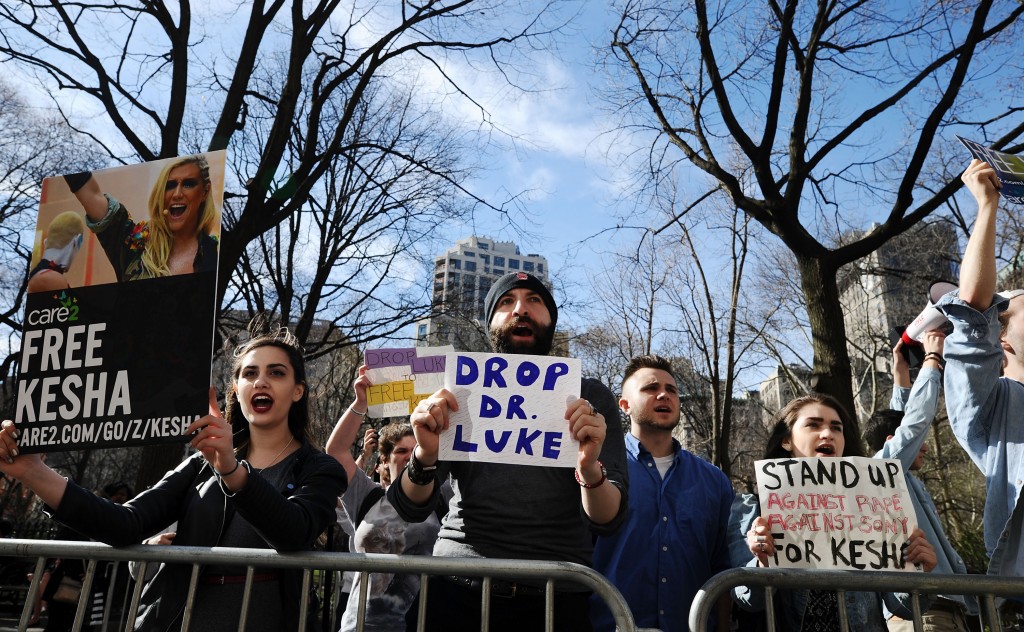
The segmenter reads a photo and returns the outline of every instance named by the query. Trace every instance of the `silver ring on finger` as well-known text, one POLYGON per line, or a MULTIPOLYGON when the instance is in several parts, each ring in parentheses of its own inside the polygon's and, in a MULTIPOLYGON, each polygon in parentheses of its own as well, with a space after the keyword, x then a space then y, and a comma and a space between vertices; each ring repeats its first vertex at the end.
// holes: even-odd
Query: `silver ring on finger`
POLYGON ((429 413, 437 404, 436 402, 431 402, 428 406, 427 410, 425 411, 429 413))
POLYGON ((756 542, 763 544, 766 542, 766 536, 762 535, 758 535, 757 537, 756 535, 756 542))

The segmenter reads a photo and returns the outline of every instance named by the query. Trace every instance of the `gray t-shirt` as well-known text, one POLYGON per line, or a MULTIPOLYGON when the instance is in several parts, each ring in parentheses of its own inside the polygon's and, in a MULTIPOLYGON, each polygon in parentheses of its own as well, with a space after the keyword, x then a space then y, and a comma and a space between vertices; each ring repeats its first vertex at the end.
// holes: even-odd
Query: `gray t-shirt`
MULTIPOLYGON (((221 585, 200 585, 197 589, 191 627, 198 630, 224 630, 237 628, 244 591, 244 583, 221 585)), ((280 579, 276 580, 253 582, 250 598, 246 630, 273 632, 284 629, 294 629, 294 625, 283 620, 281 598, 280 579)), ((221 535, 218 546, 229 547, 266 549, 271 547, 239 513, 235 512, 221 535)), ((290 460, 286 459, 262 470, 260 474, 275 487, 279 487, 290 460)), ((210 565, 204 569, 204 574, 221 575, 244 575, 247 568, 219 565, 210 565)), ((279 572, 279 569, 255 567, 254 574, 279 572)))
MULTIPOLYGON (((437 517, 432 515, 422 523, 408 523, 400 518, 384 495, 366 513, 361 523, 355 526, 350 548, 356 553, 377 553, 430 555, 440 527, 437 517)), ((405 632, 405 614, 419 591, 419 576, 414 574, 370 573, 369 577, 364 630, 383 632, 388 631, 405 632)), ((347 513, 354 520, 367 495, 378 485, 357 468, 341 500, 347 513)), ((356 574, 341 626, 341 632, 348 632, 356 630, 362 575, 356 574)))

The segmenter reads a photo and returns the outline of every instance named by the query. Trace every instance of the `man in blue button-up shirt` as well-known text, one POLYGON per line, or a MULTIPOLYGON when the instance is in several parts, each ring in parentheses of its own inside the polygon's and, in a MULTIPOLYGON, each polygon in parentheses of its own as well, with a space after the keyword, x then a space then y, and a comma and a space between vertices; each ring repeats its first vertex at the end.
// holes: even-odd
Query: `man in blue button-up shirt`
MULTIPOLYGON (((689 630, 687 622, 691 602, 702 585, 715 574, 731 567, 727 546, 727 528, 734 494, 728 478, 717 468, 681 448, 671 433, 680 421, 679 393, 670 362, 658 356, 642 356, 632 359, 626 368, 619 405, 631 421, 631 433, 625 436, 630 485, 628 520, 615 535, 598 537, 594 553, 594 568, 604 574, 623 594, 639 627, 657 628, 666 632, 689 630)), ((592 600, 595 631, 613 631, 615 622, 601 600, 592 600)), ((718 630, 728 630, 728 616, 720 617, 718 630)), ((722 603, 728 614, 728 597, 722 603)))
POLYGON ((956 437, 986 477, 987 493, 984 517, 984 537, 990 559, 989 572, 996 575, 1024 576, 1024 510, 1020 498, 1024 479, 1024 391, 1024 298, 1019 290, 996 295, 996 221, 1000 185, 992 166, 974 159, 963 175, 963 180, 978 202, 978 215, 960 267, 960 289, 947 295, 936 305, 953 322, 954 330, 945 341, 946 368, 944 382, 949 419, 956 437))

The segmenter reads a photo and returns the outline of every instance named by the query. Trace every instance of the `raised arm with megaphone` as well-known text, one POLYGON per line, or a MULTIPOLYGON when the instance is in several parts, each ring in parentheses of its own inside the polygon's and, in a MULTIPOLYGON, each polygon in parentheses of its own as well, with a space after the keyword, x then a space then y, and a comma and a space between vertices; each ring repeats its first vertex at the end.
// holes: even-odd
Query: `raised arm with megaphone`
POLYGON ((928 294, 929 298, 927 305, 924 309, 907 327, 901 334, 901 338, 905 345, 921 345, 920 339, 925 332, 935 329, 949 321, 934 305, 942 296, 956 289, 958 285, 945 281, 936 281, 931 284, 928 294))

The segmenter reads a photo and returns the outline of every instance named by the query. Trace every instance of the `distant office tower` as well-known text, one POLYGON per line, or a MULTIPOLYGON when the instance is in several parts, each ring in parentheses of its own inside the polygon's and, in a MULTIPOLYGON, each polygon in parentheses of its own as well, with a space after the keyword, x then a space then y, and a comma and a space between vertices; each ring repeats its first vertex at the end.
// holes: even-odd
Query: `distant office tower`
POLYGON ((456 245, 435 259, 432 300, 432 316, 417 322, 417 345, 439 345, 450 344, 460 351, 489 351, 486 330, 482 322, 485 297, 493 282, 499 277, 509 272, 528 272, 550 287, 547 259, 539 254, 521 254, 519 247, 513 242, 502 242, 482 237, 472 236, 457 241, 456 245))
MULTIPOLYGON (((945 222, 919 225, 891 240, 872 253, 840 270, 838 281, 849 355, 852 367, 857 410, 853 412, 863 421, 878 409, 887 408, 891 392, 891 351, 896 330, 909 324, 925 306, 930 285, 936 280, 957 281, 953 265, 959 251, 955 229, 945 222)), ((760 395, 766 416, 771 416, 792 398, 814 390, 813 377, 807 368, 790 365, 777 367, 761 384, 760 395)), ((864 233, 856 232, 852 236, 855 240, 864 233)))
POLYGON ((765 423, 769 420, 786 404, 795 397, 803 395, 810 391, 811 371, 806 367, 794 364, 788 365, 777 365, 772 371, 759 385, 758 399, 762 407, 762 416, 765 423))

